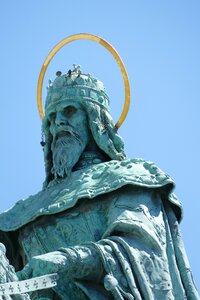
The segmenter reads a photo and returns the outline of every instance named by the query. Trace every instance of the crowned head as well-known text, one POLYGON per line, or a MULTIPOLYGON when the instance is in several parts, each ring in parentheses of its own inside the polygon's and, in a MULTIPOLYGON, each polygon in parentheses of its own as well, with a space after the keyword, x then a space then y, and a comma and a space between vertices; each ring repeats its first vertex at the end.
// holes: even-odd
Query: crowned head
POLYGON ((124 159, 125 155, 123 151, 123 142, 117 131, 113 121, 109 113, 109 98, 106 93, 103 83, 89 74, 82 73, 79 66, 74 65, 73 70, 69 70, 66 74, 62 74, 60 70, 56 73, 56 77, 54 81, 49 81, 45 106, 45 116, 43 120, 43 129, 45 137, 44 154, 45 158, 46 178, 46 185, 51 181, 57 178, 63 178, 69 175, 71 171, 75 170, 84 152, 94 151, 99 153, 106 160, 115 159, 119 160, 124 159))

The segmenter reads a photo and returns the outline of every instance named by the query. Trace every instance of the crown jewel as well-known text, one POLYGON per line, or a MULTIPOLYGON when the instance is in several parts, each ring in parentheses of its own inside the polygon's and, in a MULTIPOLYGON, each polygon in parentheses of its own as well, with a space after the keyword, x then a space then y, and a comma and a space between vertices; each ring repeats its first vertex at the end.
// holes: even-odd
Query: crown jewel
POLYGON ((105 92, 105 88, 102 82, 88 74, 82 73, 80 69, 80 65, 73 64, 73 70, 69 70, 67 73, 62 75, 61 71, 56 71, 56 77, 54 81, 49 80, 49 84, 47 87, 47 95, 45 107, 47 114, 53 105, 63 101, 91 101, 101 106, 109 111, 109 98, 105 92))

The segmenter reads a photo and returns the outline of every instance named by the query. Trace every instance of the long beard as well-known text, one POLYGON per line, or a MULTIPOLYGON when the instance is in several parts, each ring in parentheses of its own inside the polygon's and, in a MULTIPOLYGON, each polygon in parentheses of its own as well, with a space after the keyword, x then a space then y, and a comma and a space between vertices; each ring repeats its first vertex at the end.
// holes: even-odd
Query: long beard
POLYGON ((55 179, 62 178, 63 178, 67 176, 71 173, 72 169, 78 161, 85 147, 84 142, 78 137, 69 133, 67 135, 59 137, 53 144, 52 146, 53 158, 53 166, 51 170, 52 174, 54 174, 55 179))

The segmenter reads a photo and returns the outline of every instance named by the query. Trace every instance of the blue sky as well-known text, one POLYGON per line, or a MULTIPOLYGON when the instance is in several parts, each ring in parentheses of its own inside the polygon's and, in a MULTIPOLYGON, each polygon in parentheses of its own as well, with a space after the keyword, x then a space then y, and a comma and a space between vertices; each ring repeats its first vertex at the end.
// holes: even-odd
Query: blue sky
MULTIPOLYGON (((40 145, 41 126, 36 103, 36 92, 38 76, 43 62, 49 51, 62 39, 74 33, 86 32, 101 36, 113 45, 121 56, 128 71, 131 88, 131 106, 129 115, 118 132, 124 137, 126 153, 130 157, 140 157, 153 161, 163 170, 172 176, 176 183, 176 193, 183 204, 184 216, 181 227, 186 249, 193 272, 195 281, 200 291, 199 234, 199 177, 200 164, 199 160, 200 148, 199 134, 200 124, 199 114, 200 110, 200 1, 194 0, 142 1, 131 0, 117 1, 108 0, 94 1, 89 0, 27 1, 1 1, 0 6, 1 16, 0 20, 1 36, 0 76, 1 88, 1 145, 0 149, 1 169, 0 179, 1 189, 0 211, 6 210, 18 200, 40 191, 44 178, 43 155, 40 145)), ((124 92, 122 79, 116 63, 112 57, 103 47, 92 42, 78 41, 63 48, 54 59, 47 72, 43 92, 45 96, 47 82, 49 78, 53 79, 57 70, 65 72, 75 63, 81 64, 83 71, 89 72, 104 82, 111 99, 111 112, 115 121, 117 121, 123 105, 124 92)))

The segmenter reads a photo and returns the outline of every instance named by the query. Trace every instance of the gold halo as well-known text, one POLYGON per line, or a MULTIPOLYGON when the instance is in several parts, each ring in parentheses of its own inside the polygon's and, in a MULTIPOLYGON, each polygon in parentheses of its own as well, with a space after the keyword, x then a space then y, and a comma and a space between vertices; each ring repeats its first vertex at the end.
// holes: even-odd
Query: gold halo
POLYGON ((65 45, 76 40, 89 40, 97 42, 103 46, 113 55, 119 66, 124 80, 125 96, 123 110, 121 114, 119 119, 115 125, 116 128, 119 128, 122 124, 127 116, 130 104, 130 87, 127 72, 123 63, 119 55, 115 49, 105 40, 95 35, 86 33, 81 33, 79 34, 75 34, 61 40, 51 51, 48 55, 43 64, 40 73, 38 81, 37 92, 37 101, 39 114, 41 119, 45 118, 44 117, 44 114, 42 102, 42 90, 44 77, 48 66, 50 62, 56 53, 65 45))

